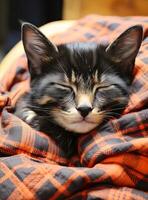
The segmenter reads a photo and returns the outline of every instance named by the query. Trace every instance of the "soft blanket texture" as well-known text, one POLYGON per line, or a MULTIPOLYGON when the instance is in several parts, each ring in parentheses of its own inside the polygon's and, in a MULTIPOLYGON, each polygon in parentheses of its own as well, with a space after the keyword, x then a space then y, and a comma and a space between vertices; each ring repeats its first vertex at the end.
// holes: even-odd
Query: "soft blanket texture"
MULTIPOLYGON (((127 28, 132 25, 138 24, 142 24, 144 31, 144 35, 143 42, 136 61, 134 74, 135 76, 130 92, 130 98, 129 103, 121 117, 117 119, 113 119, 88 134, 80 136, 78 143, 78 154, 68 160, 63 155, 61 151, 51 138, 45 134, 34 130, 21 120, 12 114, 10 107, 14 105, 18 97, 25 91, 29 89, 29 78, 27 68, 27 64, 25 55, 19 58, 16 58, 16 62, 9 66, 8 71, 1 77, 0 84, 0 181, 0 200, 12 199, 19 200, 27 200, 68 199, 72 200, 89 199, 100 199, 131 200, 129 199, 141 200, 148 199, 148 108, 148 18, 144 17, 108 17, 92 15, 77 21, 75 25, 66 32, 51 38, 56 44, 74 41, 95 41, 100 43, 111 41, 127 28)), ((0 73, 4 70, 0 67, 0 73)))

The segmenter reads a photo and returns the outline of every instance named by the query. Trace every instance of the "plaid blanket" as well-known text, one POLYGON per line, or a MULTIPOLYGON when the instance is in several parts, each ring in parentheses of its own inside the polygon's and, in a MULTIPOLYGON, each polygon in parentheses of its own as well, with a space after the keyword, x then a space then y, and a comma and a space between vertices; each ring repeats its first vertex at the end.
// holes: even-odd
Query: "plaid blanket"
MULTIPOLYGON (((135 77, 130 90, 130 98, 129 103, 121 117, 117 119, 113 119, 95 130, 85 135, 81 135, 78 140, 78 155, 74 155, 71 159, 67 160, 63 155, 60 149, 50 137, 43 133, 35 130, 14 115, 11 108, 15 103, 18 97, 29 88, 29 79, 25 54, 16 59, 16 62, 11 65, 3 76, 0 76, 0 173, 0 200, 26 200, 68 199, 70 200, 93 199, 134 200, 148 200, 148 108, 148 17, 107 17, 95 15, 91 15, 77 21, 75 25, 66 32, 55 36, 51 38, 56 44, 74 41, 83 41, 110 42, 129 26, 137 24, 141 24, 144 29, 144 33, 143 42, 135 63, 135 77)), ((4 69, 0 67, 0 75, 4 69)))

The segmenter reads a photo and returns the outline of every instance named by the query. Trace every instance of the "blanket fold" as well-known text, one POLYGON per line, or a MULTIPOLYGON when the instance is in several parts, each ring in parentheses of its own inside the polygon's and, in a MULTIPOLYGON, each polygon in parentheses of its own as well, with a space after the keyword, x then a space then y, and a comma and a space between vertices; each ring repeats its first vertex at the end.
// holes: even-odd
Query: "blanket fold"
MULTIPOLYGON (((130 97, 129 102, 121 117, 112 119, 102 125, 89 133, 79 137, 77 146, 78 150, 78 154, 69 159, 65 157, 63 152, 55 141, 44 133, 36 131, 20 119, 13 115, 13 107, 18 98, 25 92, 29 90, 29 78, 27 62, 24 54, 11 64, 0 78, 0 200, 25 200, 69 199, 71 200, 88 199, 98 199, 131 200, 129 199, 141 200, 148 199, 148 17, 108 17, 95 15, 91 15, 78 20, 74 26, 70 28, 67 32, 53 36, 51 40, 58 44, 75 41, 95 41, 99 43, 106 43, 110 42, 114 39, 123 31, 130 26, 137 24, 142 24, 144 31, 143 42, 135 63, 134 79, 130 91, 130 97)), ((0 66, 0 75, 4 69, 0 66)))

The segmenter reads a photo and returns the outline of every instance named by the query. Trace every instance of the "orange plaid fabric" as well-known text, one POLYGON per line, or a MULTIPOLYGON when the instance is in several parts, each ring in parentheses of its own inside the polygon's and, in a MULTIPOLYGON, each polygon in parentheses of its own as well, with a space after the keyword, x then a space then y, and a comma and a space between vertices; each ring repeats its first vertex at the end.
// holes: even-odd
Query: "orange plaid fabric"
MULTIPOLYGON (((23 54, 20 58, 16 58, 16 62, 11 65, 5 75, 0 80, 0 181, 0 200, 12 199, 19 200, 28 200, 67 199, 71 200, 92 199, 132 200, 130 199, 141 200, 148 199, 148 108, 148 17, 107 17, 95 15, 91 15, 77 21, 75 25, 66 32, 55 36, 51 38, 56 44, 77 41, 95 41, 99 43, 111 41, 123 31, 130 26, 137 24, 141 24, 144 29, 144 33, 143 42, 135 63, 135 76, 130 91, 130 98, 129 103, 121 117, 117 119, 113 119, 88 134, 80 136, 78 142, 78 155, 74 155, 71 159, 67 160, 63 155, 61 150, 50 137, 45 134, 32 129, 31 127, 11 113, 10 106, 15 104, 18 97, 25 91, 29 89, 29 79, 26 58, 23 54)), ((0 68, 0 72, 4 69, 0 68)))

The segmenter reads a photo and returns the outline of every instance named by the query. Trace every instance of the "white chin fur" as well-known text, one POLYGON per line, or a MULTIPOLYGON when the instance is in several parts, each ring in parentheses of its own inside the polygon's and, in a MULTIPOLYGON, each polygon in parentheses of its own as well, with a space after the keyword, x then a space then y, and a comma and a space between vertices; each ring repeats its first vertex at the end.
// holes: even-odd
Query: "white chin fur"
POLYGON ((94 123, 89 123, 84 121, 83 123, 83 121, 81 122, 68 124, 65 126, 65 130, 66 129, 69 131, 76 132, 77 133, 84 134, 94 129, 98 124, 94 123))

